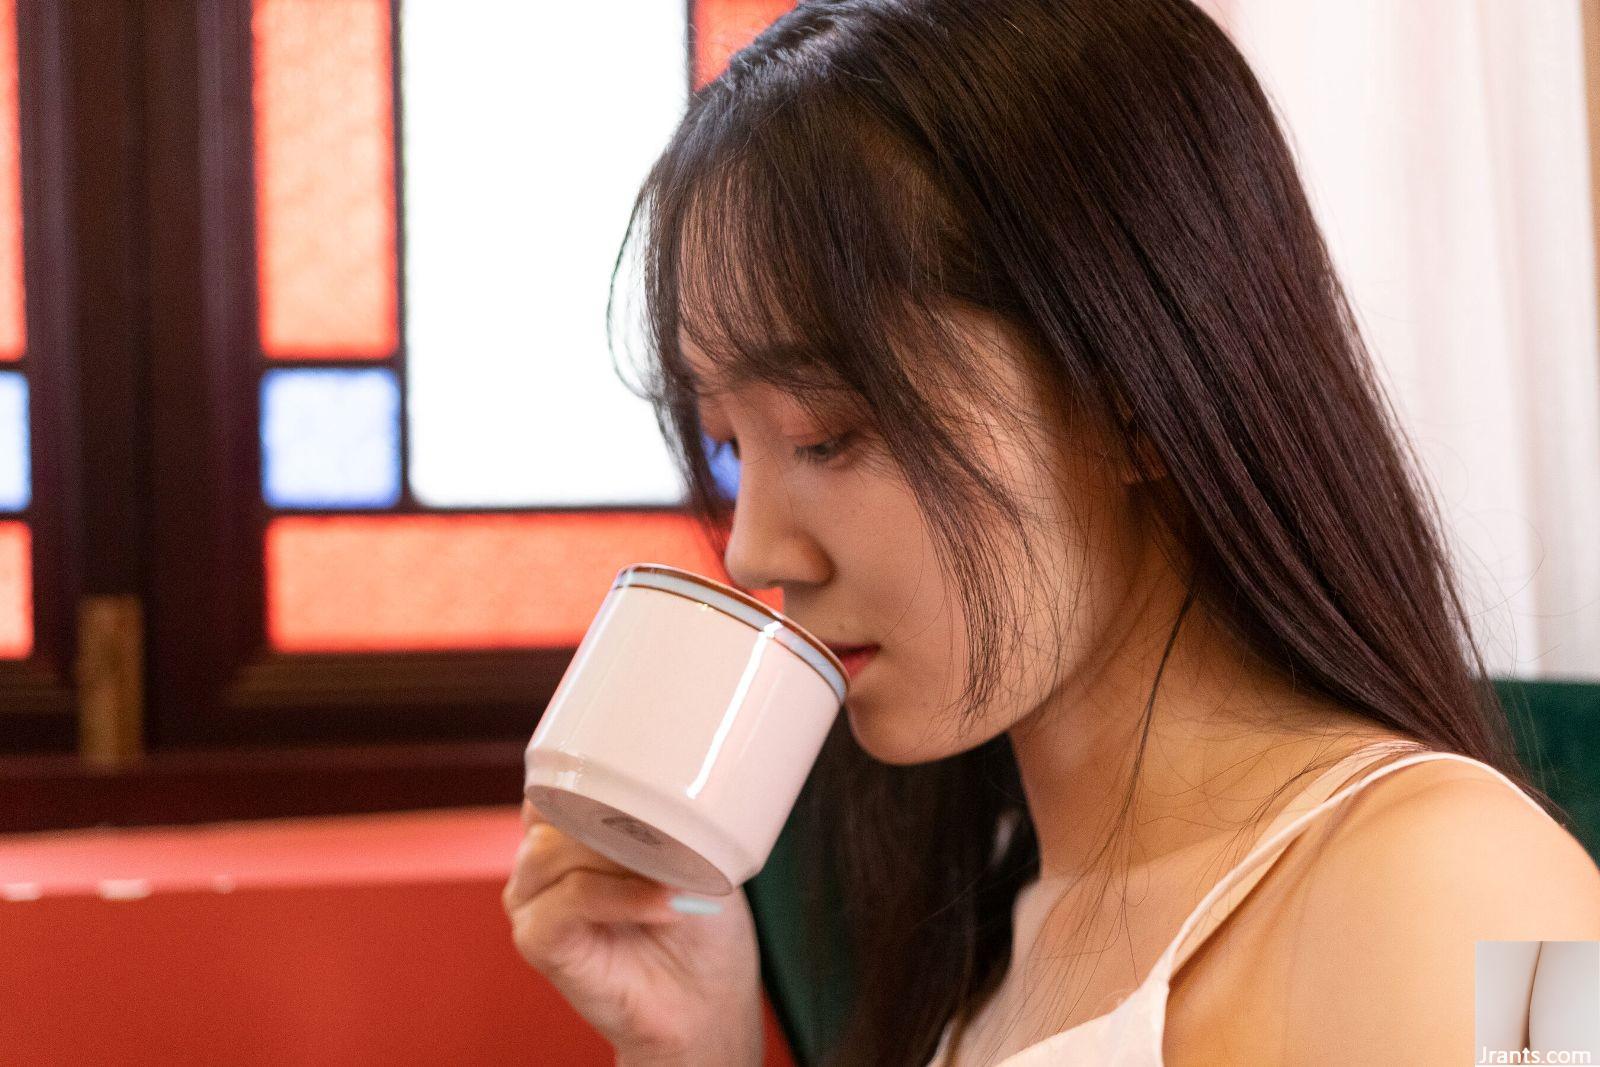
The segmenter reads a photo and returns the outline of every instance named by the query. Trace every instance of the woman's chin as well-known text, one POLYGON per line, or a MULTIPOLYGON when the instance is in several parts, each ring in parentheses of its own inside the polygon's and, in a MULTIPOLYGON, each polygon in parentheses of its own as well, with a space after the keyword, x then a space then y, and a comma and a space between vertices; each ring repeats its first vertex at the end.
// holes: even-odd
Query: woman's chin
POLYGON ((886 764, 902 766, 926 762, 930 757, 918 749, 915 740, 902 736, 892 719, 867 711, 858 710, 854 703, 847 701, 844 708, 852 734, 860 748, 875 760, 886 764))

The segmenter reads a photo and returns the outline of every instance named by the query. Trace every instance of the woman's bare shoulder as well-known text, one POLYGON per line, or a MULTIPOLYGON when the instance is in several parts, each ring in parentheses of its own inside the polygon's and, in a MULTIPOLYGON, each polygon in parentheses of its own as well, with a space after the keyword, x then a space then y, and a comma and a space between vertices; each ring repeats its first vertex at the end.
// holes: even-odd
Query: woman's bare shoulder
POLYGON ((1451 759, 1434 759, 1407 766, 1366 785, 1320 833, 1278 944, 1294 956, 1283 993, 1282 1059, 1288 1063, 1377 1062, 1456 1063, 1473 1050, 1475 944, 1480 940, 1600 940, 1600 869, 1577 839, 1483 765, 1451 759))
MULTIPOLYGON (((1453 758, 1433 758, 1403 767, 1368 784, 1351 799, 1324 839, 1317 864, 1324 879, 1336 879, 1379 864, 1383 870, 1426 872, 1437 867, 1448 869, 1466 859, 1500 858, 1495 866, 1506 878, 1524 881, 1539 876, 1554 883, 1600 892, 1600 870, 1581 842, 1527 795, 1481 763, 1453 758)), ((1492 884, 1493 878, 1488 871, 1471 885, 1492 884)))

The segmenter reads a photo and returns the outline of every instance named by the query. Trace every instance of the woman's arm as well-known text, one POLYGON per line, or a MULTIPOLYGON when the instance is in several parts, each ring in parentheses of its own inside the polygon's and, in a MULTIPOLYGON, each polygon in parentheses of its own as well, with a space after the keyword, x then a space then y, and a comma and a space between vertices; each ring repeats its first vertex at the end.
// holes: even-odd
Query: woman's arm
POLYGON ((1482 768, 1444 761, 1418 766, 1371 785, 1330 833, 1291 915, 1290 941, 1297 946, 1283 1024, 1283 1063, 1346 1065, 1355 1062, 1455 1065, 1477 1061, 1474 997, 1477 941, 1600 940, 1600 871, 1579 842, 1482 768))

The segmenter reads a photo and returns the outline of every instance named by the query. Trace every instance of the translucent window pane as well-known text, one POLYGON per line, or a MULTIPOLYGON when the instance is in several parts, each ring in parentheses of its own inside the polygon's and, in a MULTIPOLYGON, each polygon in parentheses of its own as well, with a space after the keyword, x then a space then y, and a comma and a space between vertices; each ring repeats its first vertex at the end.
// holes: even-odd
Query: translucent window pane
POLYGON ((20 181, 15 0, 0 0, 0 362, 20 359, 26 347, 20 181))
POLYGON ((31 495, 31 469, 29 421, 28 382, 22 374, 14 372, 0 372, 0 511, 19 511, 28 506, 31 495))
MULTIPOLYGON (((401 38, 409 465, 412 494, 422 503, 439 508, 573 506, 677 502, 683 490, 649 407, 620 381, 605 342, 605 304, 610 275, 639 185, 682 114, 686 93, 684 3, 650 0, 597 4, 516 4, 460 0, 454 3, 408 3, 401 7, 401 38)), ((631 344, 623 338, 618 355, 625 372, 631 344)))
MULTIPOLYGON (((656 560, 721 578, 722 568, 690 520, 678 513, 568 513, 514 515, 287 517, 271 521, 265 534, 268 631, 271 646, 284 653, 576 646, 619 570, 634 562, 656 560)), ((779 592, 763 590, 757 596, 781 610, 779 592)))
POLYGON ((264 496, 275 507, 387 507, 398 501, 400 484, 399 387, 392 372, 382 369, 338 370, 272 370, 262 379, 261 424, 264 496))
POLYGON ((398 334, 397 317, 391 22, 389 0, 255 0, 253 14, 255 149, 260 341, 266 356, 313 358, 387 358, 394 353, 398 334))
POLYGON ((697 88, 710 81, 723 71, 730 56, 752 40, 763 29, 779 16, 794 6, 794 0, 695 0, 693 7, 695 22, 694 84, 697 88))
POLYGON ((701 440, 702 448, 706 453, 710 462, 711 471, 719 492, 730 501, 736 499, 738 491, 740 471, 740 462, 731 449, 724 443, 715 442, 702 433, 701 440))
POLYGON ((26 659, 33 651, 33 633, 31 539, 29 526, 22 522, 0 522, 0 659, 26 659))

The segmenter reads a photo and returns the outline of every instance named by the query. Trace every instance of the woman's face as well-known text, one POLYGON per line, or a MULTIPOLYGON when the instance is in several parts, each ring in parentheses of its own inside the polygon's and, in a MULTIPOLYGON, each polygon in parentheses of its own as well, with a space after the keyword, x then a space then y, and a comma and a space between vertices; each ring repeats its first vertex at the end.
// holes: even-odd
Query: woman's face
MULTIPOLYGON (((967 453, 1016 495, 1039 571, 1031 574, 1011 526, 998 519, 986 524, 1000 547, 1006 630, 994 695, 973 720, 975 732, 958 735, 954 703, 968 681, 967 621, 957 586, 941 571, 932 529, 883 445, 866 426, 820 424, 793 398, 764 385, 701 398, 702 427, 714 441, 736 441, 742 471, 725 563, 730 577, 749 588, 782 588, 785 613, 832 645, 878 645, 878 651, 851 682, 846 707, 854 737, 875 758, 894 765, 926 762, 974 747, 1030 717, 1075 679, 1100 669, 1093 650, 1111 647, 1114 629, 1123 624, 1144 544, 1122 475, 1105 440, 1073 429, 1023 367, 1017 334, 992 316, 962 309, 950 321, 973 348, 1005 399, 964 406, 967 453)), ((707 370, 705 357, 686 342, 683 354, 702 381, 707 370)))

